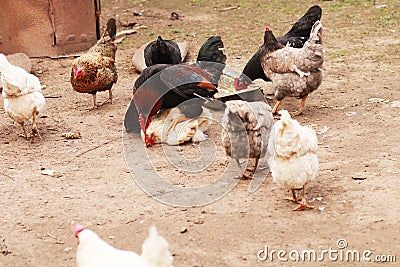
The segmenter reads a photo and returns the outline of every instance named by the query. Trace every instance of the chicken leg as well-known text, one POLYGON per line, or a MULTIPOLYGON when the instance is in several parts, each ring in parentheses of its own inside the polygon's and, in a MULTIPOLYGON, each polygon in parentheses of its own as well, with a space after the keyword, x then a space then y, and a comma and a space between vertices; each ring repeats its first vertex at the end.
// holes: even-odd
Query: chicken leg
POLYGON ((113 99, 112 90, 111 89, 107 91, 109 91, 109 98, 103 103, 101 104, 103 105, 107 103, 113 104, 113 99))
POLYGON ((275 104, 272 110, 272 114, 275 115, 277 114, 279 105, 281 104, 281 100, 278 100, 275 104))
POLYGON ((240 159, 235 159, 236 165, 237 163, 238 168, 241 172, 241 175, 237 178, 240 179, 252 179, 252 175, 246 174, 245 172, 247 169, 246 170, 242 172, 241 170, 242 170, 239 160, 240 159))
POLYGON ((21 133, 20 136, 26 138, 24 139, 28 139, 28 136, 24 122, 23 122, 21 123, 20 124, 23 130, 24 135, 23 133, 23 136, 21 133))
POLYGON ((34 141, 34 137, 35 133, 42 141, 43 139, 38 131, 38 130, 36 122, 38 114, 38 113, 36 109, 37 108, 34 108, 33 113, 32 125, 31 134, 32 142, 34 141))
POLYGON ((306 199, 306 195, 305 197, 306 192, 305 191, 305 185, 303 185, 302 194, 302 196, 301 203, 293 210, 296 211, 308 209, 314 209, 315 207, 316 206, 311 206, 307 204, 306 199))
POLYGON ((96 94, 93 94, 93 105, 90 109, 89 107, 89 111, 99 108, 98 107, 96 103, 96 94))
POLYGON ((309 95, 307 95, 303 97, 300 103, 300 105, 298 111, 291 113, 291 115, 292 117, 297 116, 301 114, 302 114, 302 113, 304 109, 305 103, 308 96, 309 95))

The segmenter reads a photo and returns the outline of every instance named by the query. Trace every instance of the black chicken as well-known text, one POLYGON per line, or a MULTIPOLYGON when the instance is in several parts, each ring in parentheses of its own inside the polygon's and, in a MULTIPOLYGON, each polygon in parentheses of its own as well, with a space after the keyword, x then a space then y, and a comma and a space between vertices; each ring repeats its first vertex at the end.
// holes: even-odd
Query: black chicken
MULTIPOLYGON (((196 64, 159 64, 148 67, 144 70, 136 81, 134 87, 134 96, 127 111, 124 122, 127 132, 137 132, 141 129, 145 133, 153 115, 154 115, 160 110, 178 107, 183 114, 188 118, 193 118, 199 116, 202 112, 203 98, 211 98, 217 91, 218 81, 225 66, 226 56, 222 51, 224 46, 220 36, 212 36, 202 46, 199 51, 196 64), (198 100, 185 102, 190 99, 198 98, 198 100)), ((148 140, 145 134, 145 141, 146 145, 152 145, 151 140, 148 140)))
POLYGON ((147 67, 158 64, 178 64, 182 62, 181 53, 178 44, 171 40, 165 40, 160 36, 158 36, 157 40, 151 42, 145 47, 144 52, 145 63, 147 67))
MULTIPOLYGON (((322 14, 322 10, 320 6, 316 5, 308 9, 308 10, 292 27, 283 37, 277 38, 277 41, 283 45, 288 45, 295 48, 301 48, 308 39, 311 31, 312 27, 316 21, 321 19, 322 14)), ((240 90, 245 89, 250 82, 256 79, 262 79, 266 81, 271 81, 265 75, 263 69, 261 65, 260 56, 261 46, 248 62, 244 68, 242 74, 239 78, 235 80, 234 86, 236 90, 240 90)))

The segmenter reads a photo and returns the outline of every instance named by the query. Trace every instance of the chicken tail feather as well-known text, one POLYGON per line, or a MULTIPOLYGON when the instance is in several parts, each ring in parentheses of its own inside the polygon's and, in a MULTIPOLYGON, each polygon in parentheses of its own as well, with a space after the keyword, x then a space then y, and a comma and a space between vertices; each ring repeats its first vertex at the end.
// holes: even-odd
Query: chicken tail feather
POLYGON ((111 39, 114 40, 115 40, 116 33, 117 31, 116 24, 116 20, 114 18, 110 18, 107 23, 106 27, 106 31, 111 39))
POLYGON ((143 242, 142 247, 142 255, 148 262, 152 264, 151 266, 156 266, 163 267, 172 266, 173 259, 171 254, 169 250, 169 245, 165 238, 158 234, 156 227, 152 226, 148 238, 143 242))

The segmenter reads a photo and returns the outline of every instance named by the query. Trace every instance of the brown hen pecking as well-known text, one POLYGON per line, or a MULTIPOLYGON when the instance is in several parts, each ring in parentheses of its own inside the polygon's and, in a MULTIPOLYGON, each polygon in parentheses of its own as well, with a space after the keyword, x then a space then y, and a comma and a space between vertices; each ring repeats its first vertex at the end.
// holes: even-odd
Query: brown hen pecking
POLYGON ((117 69, 115 65, 115 56, 117 49, 117 47, 114 41, 116 33, 116 19, 110 18, 107 23, 106 31, 98 42, 85 54, 76 59, 73 63, 71 74, 71 83, 73 90, 82 93, 93 94, 93 107, 89 109, 92 110, 98 108, 96 101, 96 92, 109 90, 109 98, 105 103, 109 102, 112 103, 112 85, 117 82, 118 76, 117 69), (108 36, 104 36, 107 31, 108 36))

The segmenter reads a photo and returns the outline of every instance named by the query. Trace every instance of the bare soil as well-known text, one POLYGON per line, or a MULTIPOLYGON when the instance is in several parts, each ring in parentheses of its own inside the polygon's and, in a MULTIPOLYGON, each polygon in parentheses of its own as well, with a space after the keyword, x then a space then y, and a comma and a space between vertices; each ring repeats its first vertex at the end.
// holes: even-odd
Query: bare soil
MULTIPOLYGON (((337 239, 346 239, 349 250, 372 250, 372 259, 379 254, 400 256, 399 198, 400 192, 399 166, 400 146, 400 109, 395 101, 399 101, 400 59, 399 0, 377 1, 377 5, 388 4, 379 8, 368 1, 169 1, 106 1, 102 2, 102 21, 118 13, 125 22, 137 22, 146 26, 120 44, 117 56, 119 79, 114 88, 115 102, 91 111, 85 110, 92 105, 91 95, 74 93, 69 82, 71 59, 33 59, 33 70, 45 87, 43 94, 57 98, 47 98, 46 108, 37 124, 44 139, 31 143, 18 136, 22 129, 4 113, 2 100, 0 106, 0 193, 1 205, 0 228, 0 247, 11 253, 0 256, 0 266, 74 266, 77 242, 71 231, 71 221, 78 222, 93 230, 109 243, 119 248, 139 252, 150 225, 156 225, 160 233, 169 241, 176 266, 255 266, 268 264, 257 259, 257 252, 266 246, 276 250, 337 249, 337 239), (269 174, 257 191, 248 193, 249 181, 240 181, 232 191, 219 201, 202 207, 186 208, 173 207, 156 201, 141 190, 132 177, 125 162, 122 142, 123 118, 132 95, 131 89, 137 75, 131 64, 131 58, 136 48, 160 35, 179 41, 188 41, 190 48, 189 60, 194 58, 202 42, 211 35, 221 35, 225 43, 229 66, 241 70, 261 42, 266 23, 278 35, 284 34, 306 9, 316 3, 323 7, 324 43, 326 49, 325 76, 322 85, 308 99, 304 113, 297 118, 302 124, 311 126, 318 132, 320 165, 318 177, 307 189, 307 197, 317 209, 299 212, 291 211, 296 205, 282 199, 290 196, 289 191, 274 184, 269 174), (69 131, 80 131, 82 139, 67 140, 60 134, 69 131), (180 15, 180 20, 172 21, 169 14, 174 11, 180 15), (55 170, 54 176, 42 175, 42 169, 55 170), (142 12, 143 16, 133 16, 133 11, 142 12), (240 8, 222 9, 241 5, 240 8)), ((149 149, 149 157, 159 164, 158 169, 173 183, 185 186, 197 186, 211 183, 223 172, 229 159, 219 150, 216 154, 218 163, 202 173, 189 174, 177 169, 164 160, 160 146, 149 149)), ((197 147, 186 145, 178 148, 182 154, 194 158, 201 155, 197 147)), ((298 99, 284 99, 283 108, 297 109, 298 99)), ((324 262, 312 263, 316 266, 338 265, 326 258, 324 262)), ((218 146, 218 132, 216 128, 209 136, 218 146)), ((98 93, 98 102, 105 101, 108 93, 98 93)), ((279 264, 275 257, 272 264, 279 264)), ((351 265, 366 265, 362 262, 351 265)), ((299 262, 305 266, 311 263, 299 262)))

